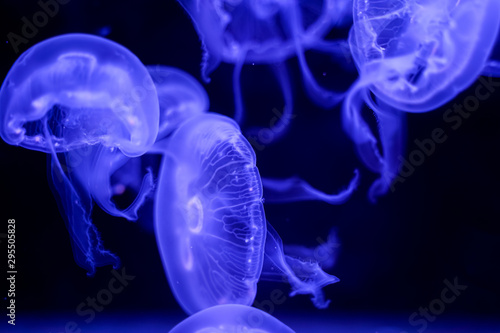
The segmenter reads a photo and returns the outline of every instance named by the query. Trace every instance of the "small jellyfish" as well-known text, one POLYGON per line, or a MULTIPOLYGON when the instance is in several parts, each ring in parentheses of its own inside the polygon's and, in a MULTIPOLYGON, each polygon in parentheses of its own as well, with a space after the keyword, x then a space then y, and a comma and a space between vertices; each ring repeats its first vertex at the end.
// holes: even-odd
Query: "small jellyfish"
POLYGON ((446 0, 442 1, 412 0, 371 1, 355 0, 353 6, 354 20, 349 39, 351 49, 360 77, 352 86, 343 104, 343 120, 345 129, 355 143, 361 159, 373 171, 381 175, 372 185, 368 196, 373 200, 388 191, 398 171, 404 140, 404 112, 424 112, 431 111, 449 101, 474 82, 482 72, 495 72, 496 62, 487 62, 496 38, 500 20, 500 3, 495 0, 446 0), (373 110, 377 121, 382 152, 377 148, 377 139, 362 116, 363 103, 373 110))
POLYGON ((235 304, 229 304, 227 305, 219 305, 211 307, 192 315, 174 327, 169 333, 257 333, 294 333, 294 331, 276 318, 261 310, 247 306, 235 304))
POLYGON ((158 141, 169 135, 185 120, 198 114, 207 112, 209 107, 209 101, 208 96, 205 90, 197 80, 187 73, 177 68, 160 65, 146 66, 156 87, 159 101, 160 109, 159 132, 156 140, 158 141))
POLYGON ((168 280, 176 298, 185 311, 190 314, 219 304, 236 304, 251 305, 255 299, 257 284, 260 278, 282 282, 285 276, 292 287, 292 294, 311 294, 313 303, 322 309, 328 305, 321 290, 324 286, 339 281, 336 277, 329 275, 322 271, 317 262, 286 255, 277 232, 266 222, 262 199, 262 185, 253 150, 234 121, 224 116, 208 113, 187 119, 170 137, 163 141, 165 158, 162 163, 155 203, 155 228, 158 245, 168 280))
MULTIPOLYGON (((304 1, 285 0, 281 1, 274 0, 264 1, 244 0, 240 1, 188 0, 178 0, 191 17, 202 42, 204 51, 202 70, 203 79, 209 83, 209 75, 223 62, 234 64, 233 85, 235 104, 235 120, 239 123, 243 122, 244 114, 240 81, 241 70, 244 64, 275 64, 276 72, 285 101, 285 108, 279 124, 286 127, 292 117, 292 94, 289 79, 283 61, 297 55, 306 90, 313 101, 324 107, 334 106, 342 100, 343 94, 330 91, 321 87, 316 80, 310 70, 305 57, 305 50, 313 49, 341 57, 345 55, 343 47, 346 42, 338 41, 329 41, 325 39, 332 27, 345 21, 349 0, 304 1)), ((275 135, 276 139, 282 135, 275 135)))
POLYGON ((93 200, 103 209, 113 215, 133 220, 137 218, 137 210, 153 187, 151 173, 145 176, 136 199, 128 208, 121 210, 110 199, 115 192, 110 185, 111 174, 123 165, 129 158, 142 155, 154 144, 158 129, 159 109, 156 89, 146 68, 135 55, 121 45, 97 36, 82 34, 67 34, 46 40, 34 46, 21 55, 9 72, 0 90, 0 135, 7 143, 50 154, 51 168, 49 175, 51 185, 70 234, 76 262, 92 275, 97 265, 118 264, 118 258, 103 247, 99 234, 91 219, 93 200))

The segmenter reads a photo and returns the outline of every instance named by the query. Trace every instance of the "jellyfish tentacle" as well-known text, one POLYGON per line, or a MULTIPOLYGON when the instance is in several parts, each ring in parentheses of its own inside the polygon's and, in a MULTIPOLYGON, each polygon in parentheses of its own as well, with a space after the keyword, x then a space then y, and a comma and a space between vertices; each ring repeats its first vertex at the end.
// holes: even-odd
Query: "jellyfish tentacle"
POLYGON ((304 33, 302 28, 296 23, 301 21, 301 16, 299 10, 296 8, 291 9, 294 20, 293 19, 290 27, 294 34, 294 45, 302 74, 306 90, 312 100, 319 105, 323 107, 328 108, 335 106, 343 100, 345 94, 332 91, 330 91, 320 86, 314 77, 305 58, 305 50, 303 44, 303 37, 304 33))
POLYGON ((342 120, 344 129, 353 141, 356 146, 358 154, 366 166, 374 172, 380 173, 384 164, 383 159, 378 149, 376 139, 368 125, 362 117, 362 108, 363 104, 362 93, 365 85, 361 81, 357 81, 350 90, 342 107, 342 120))
POLYGON ((314 41, 314 44, 309 47, 316 51, 326 54, 334 61, 342 64, 344 70, 351 72, 356 72, 356 67, 354 63, 352 52, 350 48, 348 40, 339 39, 341 40, 322 40, 314 41))
POLYGON ((302 260, 317 261, 322 269, 331 269, 335 265, 339 250, 340 244, 336 228, 332 228, 326 240, 323 240, 320 236, 316 239, 319 243, 319 245, 315 247, 308 247, 300 245, 284 245, 284 252, 288 255, 295 258, 299 258, 302 260))
POLYGON ((270 123, 270 128, 258 127, 249 128, 246 132, 246 136, 257 138, 262 141, 259 134, 263 129, 267 129, 271 131, 273 135, 265 142, 259 142, 262 144, 269 144, 279 140, 288 132, 291 122, 294 118, 293 109, 293 98, 289 75, 285 64, 281 62, 275 65, 274 72, 278 80, 283 95, 284 103, 283 111, 281 114, 279 110, 273 109, 273 111, 278 119, 274 123, 270 123))
MULTIPOLYGON (((51 141, 47 139, 50 155, 51 165, 49 176, 49 183, 54 194, 59 197, 58 203, 60 211, 66 213, 63 214, 67 229, 70 235, 74 258, 78 265, 87 270, 87 276, 94 276, 96 267, 112 264, 115 269, 120 266, 120 259, 110 251, 104 249, 98 230, 92 222, 91 214, 93 205, 90 191, 84 186, 78 186, 71 175, 66 175, 51 141)), ((44 134, 46 138, 51 136, 47 127, 46 117, 45 116, 44 127, 44 134)), ((73 172, 78 173, 78 167, 70 169, 73 172)), ((71 158, 72 152, 68 152, 67 159, 71 158)), ((84 164, 80 164, 79 167, 84 167, 84 164)))
POLYGON ((268 221, 267 226, 267 231, 264 261, 261 276, 261 280, 276 281, 286 281, 291 285, 292 289, 290 296, 294 296, 298 294, 311 294, 311 299, 314 305, 319 308, 325 308, 329 306, 330 301, 325 299, 322 288, 328 285, 338 282, 338 278, 323 271, 316 260, 304 260, 300 258, 293 257, 284 253, 282 239, 268 221))
POLYGON ((404 149, 405 121, 406 114, 391 107, 380 101, 374 101, 366 90, 364 99, 368 106, 374 111, 374 115, 378 121, 380 141, 383 154, 383 165, 381 170, 379 170, 380 177, 371 185, 368 195, 371 202, 376 202, 377 197, 385 195, 393 185, 393 182, 397 176, 398 171, 401 163, 400 159, 404 149))
POLYGON ((245 62, 246 51, 242 51, 242 56, 239 57, 235 64, 233 71, 233 88, 235 108, 234 120, 240 125, 244 122, 245 112, 243 102, 243 98, 241 90, 241 74, 242 68, 245 62))
POLYGON ((295 46, 297 50, 297 55, 299 62, 306 90, 309 95, 314 102, 321 106, 325 108, 330 108, 340 103, 344 99, 345 95, 344 93, 340 93, 332 90, 327 90, 319 85, 312 73, 307 63, 303 47, 300 44, 296 39, 295 46))
POLYGON ((313 200, 323 201, 330 204, 342 204, 348 199, 357 187, 359 180, 359 171, 355 170, 354 175, 346 189, 336 194, 328 194, 317 189, 310 185, 309 183, 298 177, 293 177, 285 179, 262 178, 262 182, 264 189, 264 196, 266 203, 282 203, 313 200))
POLYGON ((92 196, 100 207, 109 214, 115 216, 124 218, 130 221, 136 221, 138 218, 138 211, 148 197, 153 191, 155 186, 154 184, 152 171, 149 169, 143 179, 135 199, 129 206, 123 209, 119 209, 112 201, 113 191, 111 191, 111 175, 122 166, 130 159, 116 150, 113 155, 107 148, 102 148, 105 150, 101 155, 103 157, 97 160, 99 164, 97 168, 100 172, 96 173, 95 177, 91 179, 92 196))

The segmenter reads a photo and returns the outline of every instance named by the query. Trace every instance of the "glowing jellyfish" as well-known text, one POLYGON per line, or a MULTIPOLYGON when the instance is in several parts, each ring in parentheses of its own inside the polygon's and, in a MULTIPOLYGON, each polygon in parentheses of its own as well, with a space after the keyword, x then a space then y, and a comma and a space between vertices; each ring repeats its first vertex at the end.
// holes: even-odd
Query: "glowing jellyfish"
POLYGON ((208 308, 189 317, 174 327, 169 333, 234 333, 238 332, 253 333, 294 333, 294 331, 277 319, 264 311, 252 307, 241 305, 231 304, 229 305, 219 305, 208 308))
POLYGON ((289 80, 283 62, 292 56, 297 55, 307 91, 313 100, 323 106, 331 107, 342 100, 343 95, 324 89, 317 83, 308 66, 304 53, 308 48, 343 56, 342 42, 326 41, 325 36, 333 26, 344 21, 347 5, 350 1, 344 0, 308 1, 304 0, 262 1, 244 0, 240 1, 190 0, 178 0, 190 15, 201 38, 204 50, 202 69, 202 75, 205 81, 209 81, 208 76, 223 62, 234 64, 233 85, 235 100, 235 120, 240 124, 244 119, 240 77, 242 66, 247 63, 256 64, 276 64, 277 75, 285 99, 285 108, 280 123, 286 127, 292 114, 292 95, 289 80))
POLYGON ((286 277, 292 286, 292 294, 311 294, 314 305, 325 308, 329 302, 324 300, 321 288, 339 280, 322 271, 317 262, 284 255, 281 240, 272 227, 266 225, 262 199, 262 186, 253 151, 247 140, 242 136, 236 123, 227 117, 209 113, 188 119, 164 142, 165 159, 162 163, 156 197, 155 227, 158 245, 168 280, 176 298, 185 311, 190 314, 215 305, 226 304, 252 305, 259 278, 281 281, 286 277))
POLYGON ((103 248, 98 232, 90 219, 94 200, 108 213, 133 220, 137 218, 137 210, 153 186, 150 173, 145 178, 136 200, 125 210, 119 210, 111 200, 113 190, 110 185, 110 175, 130 158, 144 154, 154 142, 158 131, 159 108, 156 90, 149 74, 137 57, 121 45, 100 37, 82 34, 69 34, 52 38, 35 45, 19 57, 6 77, 0 92, 0 134, 7 143, 51 154, 51 174, 52 188, 58 199, 59 207, 65 219, 71 237, 75 260, 92 275, 96 266, 118 263, 118 258, 103 248))
MULTIPOLYGON (((454 0, 432 1, 422 0, 394 1, 373 1, 355 0, 353 8, 354 22, 349 40, 354 59, 361 76, 351 89, 343 107, 344 126, 356 145, 360 156, 367 166, 382 176, 372 185, 369 196, 372 200, 388 191, 400 165, 398 158, 402 153, 404 125, 403 112, 424 112, 432 110, 449 101, 476 80, 483 70, 495 41, 500 19, 500 3, 495 0, 454 0), (364 102, 373 110, 378 121, 382 154, 377 147, 377 140, 360 113, 364 102)), ((487 71, 495 71, 495 63, 488 63, 487 71)))
POLYGON ((147 66, 149 72, 156 87, 160 108, 160 122, 157 140, 160 140, 169 135, 185 120, 194 116, 208 111, 209 105, 209 101, 208 96, 205 90, 197 80, 187 73, 177 68, 159 65, 147 66))

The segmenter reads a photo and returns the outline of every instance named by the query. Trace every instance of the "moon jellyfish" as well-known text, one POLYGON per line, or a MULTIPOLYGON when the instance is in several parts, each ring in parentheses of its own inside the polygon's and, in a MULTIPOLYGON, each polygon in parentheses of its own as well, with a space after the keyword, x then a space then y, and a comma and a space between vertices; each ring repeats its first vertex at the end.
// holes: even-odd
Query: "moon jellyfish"
POLYGON ((233 304, 227 305, 219 305, 208 308, 189 317, 174 327, 169 333, 234 333, 238 332, 255 333, 294 333, 294 331, 277 319, 264 311, 248 306, 233 304))
POLYGON ((1 136, 7 143, 50 154, 51 162, 50 178, 52 187, 72 240, 72 246, 76 262, 93 275, 96 266, 118 263, 118 258, 103 247, 99 234, 91 219, 93 199, 108 213, 133 220, 137 218, 137 210, 153 187, 151 173, 145 176, 136 199, 127 209, 118 209, 112 201, 113 190, 110 185, 110 175, 131 157, 139 156, 147 151, 153 144, 157 135, 159 114, 156 90, 149 74, 137 57, 121 45, 100 37, 82 34, 69 34, 52 38, 35 45, 19 57, 6 77, 0 92, 1 136))
POLYGON ((317 262, 301 260, 284 254, 281 240, 272 227, 267 226, 262 200, 262 186, 253 150, 247 140, 242 136, 236 123, 227 117, 209 113, 188 119, 164 142, 165 157, 160 168, 159 182, 156 197, 155 227, 158 245, 168 280, 175 297, 186 312, 191 314, 214 305, 227 304, 251 305, 255 298, 258 280, 263 276, 268 280, 283 281, 285 276, 292 287, 292 294, 312 294, 312 300, 317 307, 325 307, 329 304, 324 299, 321 288, 339 280, 322 271, 317 262))
POLYGON ((205 90, 197 80, 187 73, 177 68, 160 65, 146 66, 156 87, 159 101, 160 111, 159 130, 157 140, 158 141, 169 135, 186 119, 208 111, 209 105, 209 101, 208 96, 205 90))
POLYGON ((361 77, 353 85, 343 105, 343 120, 345 129, 356 145, 359 155, 366 165, 381 176, 371 186, 369 195, 372 200, 388 191, 400 165, 398 158, 401 154, 403 145, 404 112, 426 112, 434 109, 449 101, 476 80, 485 66, 495 41, 499 25, 500 2, 493 0, 445 0, 441 1, 411 0, 369 1, 355 0, 353 8, 354 22, 349 39, 350 46, 361 77), (378 121, 382 153, 377 147, 377 140, 360 113, 364 102, 373 110, 378 121))
POLYGON ((240 1, 188 0, 178 0, 191 17, 202 42, 204 53, 202 67, 202 76, 205 81, 209 82, 209 75, 223 62, 234 64, 233 85, 235 104, 235 121, 242 123, 244 116, 240 79, 241 70, 244 64, 276 64, 276 73, 285 101, 285 108, 279 124, 285 128, 290 122, 292 114, 292 94, 288 77, 284 64, 286 60, 297 54, 306 90, 313 100, 323 106, 330 107, 340 102, 344 95, 323 88, 318 84, 310 70, 305 57, 305 51, 311 49, 343 56, 342 42, 334 41, 327 41, 325 37, 332 27, 344 21, 346 4, 350 2, 346 0, 306 1, 307 0, 263 1, 244 0, 240 1))

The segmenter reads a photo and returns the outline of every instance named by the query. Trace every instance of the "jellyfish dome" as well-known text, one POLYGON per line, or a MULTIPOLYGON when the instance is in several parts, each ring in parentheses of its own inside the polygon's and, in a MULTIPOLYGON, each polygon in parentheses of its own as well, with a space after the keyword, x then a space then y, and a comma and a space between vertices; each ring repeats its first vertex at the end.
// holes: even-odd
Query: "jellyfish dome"
POLYGON ((172 67, 160 65, 152 65, 147 67, 156 88, 158 96, 160 109, 159 130, 158 135, 156 140, 158 141, 169 135, 185 120, 194 116, 208 111, 209 105, 209 101, 208 96, 205 90, 199 82, 189 74, 179 69, 172 67))
MULTIPOLYGON (((208 113, 187 119, 165 142, 164 150, 165 158, 161 166, 155 205, 155 231, 158 245, 168 280, 175 297, 184 310, 190 314, 216 305, 227 304, 251 305, 254 300, 259 279, 278 281, 288 280, 293 289, 292 294, 311 294, 313 303, 318 307, 326 307, 329 303, 324 300, 321 288, 338 281, 336 277, 326 274, 315 261, 288 256, 283 252, 283 245, 278 233, 266 222, 262 197, 262 185, 253 150, 247 140, 242 136, 237 124, 229 118, 219 115, 208 113)), ((296 198, 297 190, 295 186, 290 196, 292 201, 296 198)), ((315 197, 306 188, 304 196, 315 197)))
POLYGON ((424 112, 432 110, 447 102, 475 81, 485 66, 495 42, 500 21, 500 3, 495 0, 479 0, 409 1, 387 1, 379 2, 354 0, 354 24, 350 38, 351 46, 356 63, 364 80, 370 81, 370 89, 378 99, 399 110, 411 112, 424 112))
POLYGON ((153 82, 146 68, 133 53, 121 45, 100 37, 83 34, 67 34, 46 40, 34 46, 21 55, 9 72, 0 90, 0 135, 7 143, 50 154, 51 163, 50 182, 71 237, 75 260, 92 274, 97 266, 118 262, 118 258, 103 248, 99 235, 91 219, 93 199, 108 213, 132 220, 137 218, 137 210, 153 187, 151 174, 145 177, 142 188, 135 201, 125 210, 118 209, 111 200, 113 193, 110 184, 110 175, 130 158, 144 154, 154 143, 158 132, 159 110, 157 93, 153 82))
POLYGON ((262 199, 262 188, 253 150, 229 118, 211 114, 187 120, 169 140, 169 157, 162 168, 156 200, 156 235, 169 282, 176 297, 186 311, 192 313, 214 305, 231 303, 250 305, 254 300, 256 288, 262 269, 266 228, 262 199))
POLYGON ((158 129, 158 103, 154 86, 144 66, 137 57, 121 45, 97 36, 82 34, 67 34, 46 40, 34 46, 21 55, 12 67, 3 83, 0 94, 0 135, 7 143, 45 152, 62 152, 98 143, 104 146, 119 148, 126 156, 138 156, 144 153, 155 141, 158 129), (52 134, 48 137, 43 134, 43 127, 32 124, 45 118, 49 129, 52 134))
POLYGON ((189 317, 174 327, 169 333, 233 333, 237 332, 258 333, 294 333, 293 330, 274 317, 267 313, 258 309, 252 307, 241 305, 231 304, 229 305, 222 305, 214 306, 199 312, 189 317))
POLYGON ((354 21, 349 40, 351 50, 361 77, 352 86, 343 104, 343 116, 344 128, 356 145, 361 159, 373 171, 382 175, 372 185, 369 196, 372 200, 388 191, 400 165, 399 158, 404 148, 404 112, 428 112, 449 101, 476 80, 486 66, 495 41, 500 22, 500 4, 497 0, 429 1, 369 1, 355 0, 353 4, 354 21), (362 116, 363 102, 373 110, 377 119, 382 152, 378 148, 377 139, 362 116))

